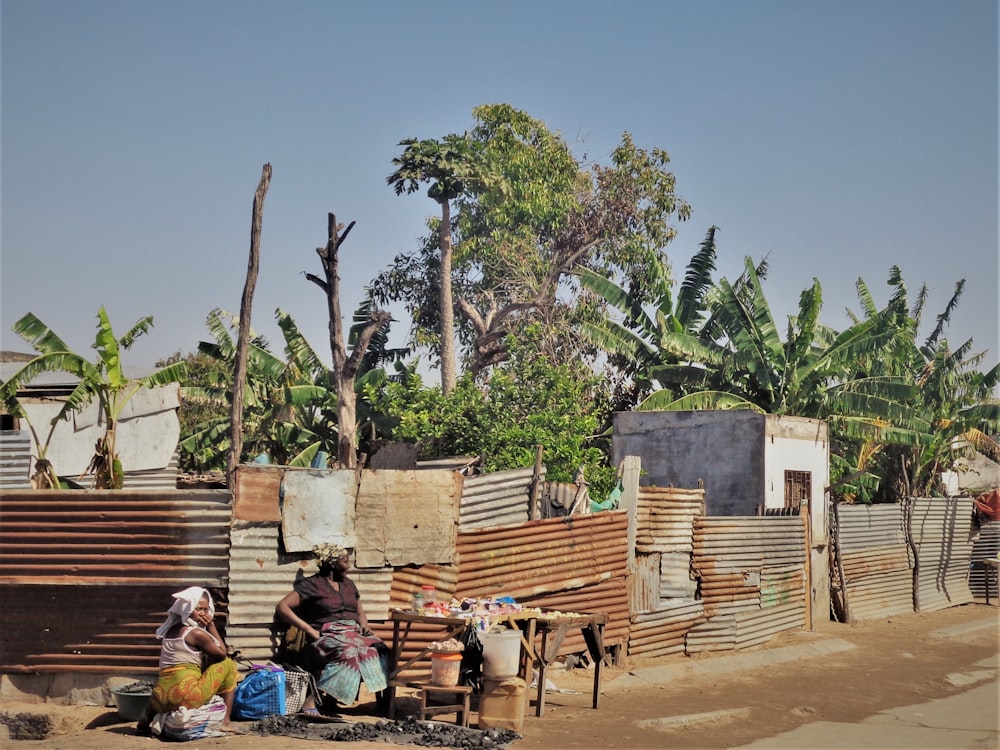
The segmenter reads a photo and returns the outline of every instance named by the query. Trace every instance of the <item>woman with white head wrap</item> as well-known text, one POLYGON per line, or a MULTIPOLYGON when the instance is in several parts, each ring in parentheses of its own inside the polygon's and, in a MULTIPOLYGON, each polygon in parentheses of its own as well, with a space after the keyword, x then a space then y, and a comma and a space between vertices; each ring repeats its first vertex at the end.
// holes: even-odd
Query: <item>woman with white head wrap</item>
POLYGON ((232 731, 230 720, 237 677, 235 662, 228 657, 226 646, 214 623, 215 608, 210 593, 202 587, 191 587, 173 594, 174 601, 163 624, 156 630, 156 637, 161 640, 161 649, 158 680, 152 690, 150 714, 168 713, 182 707, 193 709, 203 706, 217 694, 223 698, 226 708, 221 727, 222 731, 232 731))
MULTIPOLYGON (((281 599, 276 608, 276 615, 281 621, 299 630, 305 641, 297 652, 283 654, 287 660, 297 662, 316 676, 319 688, 340 703, 349 704, 356 702, 362 680, 371 693, 383 693, 379 698, 380 709, 387 694, 389 649, 371 630, 356 584, 346 574, 351 566, 348 550, 335 544, 321 544, 313 548, 320 572, 296 582, 291 592, 281 599)), ((311 696, 303 708, 307 712, 316 712, 311 696)))

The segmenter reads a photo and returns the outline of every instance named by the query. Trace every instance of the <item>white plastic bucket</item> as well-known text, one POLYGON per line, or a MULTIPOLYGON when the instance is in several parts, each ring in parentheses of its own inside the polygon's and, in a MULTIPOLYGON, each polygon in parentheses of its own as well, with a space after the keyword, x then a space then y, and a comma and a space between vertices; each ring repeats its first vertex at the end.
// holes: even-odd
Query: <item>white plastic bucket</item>
POLYGON ((483 647, 483 676, 491 678, 503 678, 516 676, 518 672, 521 644, 521 633, 517 629, 484 633, 480 635, 483 647))

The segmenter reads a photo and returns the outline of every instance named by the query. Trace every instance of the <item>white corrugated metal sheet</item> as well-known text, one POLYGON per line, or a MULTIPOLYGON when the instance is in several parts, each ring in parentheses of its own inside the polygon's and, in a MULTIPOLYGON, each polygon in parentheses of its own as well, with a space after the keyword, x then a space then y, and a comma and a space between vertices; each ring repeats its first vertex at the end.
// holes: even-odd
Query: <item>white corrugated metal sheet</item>
POLYGON ((1 430, 0 435, 0 489, 30 489, 31 441, 30 434, 26 431, 1 430))
POLYGON ((909 501, 906 511, 909 534, 916 550, 914 606, 917 611, 931 611, 973 602, 973 598, 968 581, 973 548, 972 533, 974 506, 971 498, 917 498, 909 501))
MULTIPOLYGON (((459 529, 463 531, 502 525, 522 523, 529 520, 529 507, 530 491, 534 473, 533 468, 524 468, 465 477, 461 499, 459 529)), ((543 471, 540 479, 545 479, 543 471)))

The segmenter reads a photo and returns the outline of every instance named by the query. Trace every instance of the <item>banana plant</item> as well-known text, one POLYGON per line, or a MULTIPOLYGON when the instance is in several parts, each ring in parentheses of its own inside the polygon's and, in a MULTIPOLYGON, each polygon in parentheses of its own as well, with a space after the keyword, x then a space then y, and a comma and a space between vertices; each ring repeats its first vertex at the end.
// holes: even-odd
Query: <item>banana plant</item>
POLYGON ((125 374, 121 358, 122 352, 129 349, 138 337, 148 332, 153 326, 153 316, 142 317, 120 338, 116 337, 105 309, 102 305, 97 314, 97 335, 93 346, 98 356, 94 362, 71 350, 60 337, 31 312, 14 323, 13 330, 39 353, 2 385, 5 401, 15 397, 18 389, 43 372, 64 371, 78 378, 78 382, 52 421, 52 426, 78 412, 96 399, 105 428, 103 435, 98 439, 90 464, 81 476, 93 475, 93 487, 100 489, 122 489, 124 474, 116 443, 118 422, 125 407, 142 387, 150 388, 182 381, 187 370, 183 362, 175 363, 139 379, 132 379, 125 374))

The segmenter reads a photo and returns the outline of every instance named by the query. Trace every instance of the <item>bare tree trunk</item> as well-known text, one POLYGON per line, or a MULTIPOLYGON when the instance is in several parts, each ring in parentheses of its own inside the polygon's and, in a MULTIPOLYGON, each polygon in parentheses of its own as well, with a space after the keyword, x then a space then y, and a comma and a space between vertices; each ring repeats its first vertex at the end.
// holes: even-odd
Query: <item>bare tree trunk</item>
POLYGON ((260 244, 264 201, 271 177, 271 164, 265 163, 253 202, 251 241, 247 274, 241 303, 237 349, 233 380, 233 389, 230 418, 231 442, 227 465, 227 486, 232 490, 235 486, 235 475, 243 448, 242 419, 251 322, 252 301, 259 269, 260 244))
POLYGON ((307 273, 305 277, 325 291, 328 307, 330 344, 333 363, 334 379, 337 391, 338 415, 338 433, 337 458, 341 468, 357 468, 357 427, 355 381, 360 365, 372 336, 391 319, 390 313, 383 311, 373 311, 371 319, 362 329, 354 345, 352 352, 348 355, 344 333, 339 293, 339 249, 356 222, 351 222, 343 232, 337 236, 343 226, 338 224, 334 213, 328 213, 328 240, 325 246, 316 249, 324 268, 324 279, 307 273))
POLYGON ((440 335, 442 382, 442 393, 447 396, 454 390, 456 383, 456 371, 454 329, 454 313, 452 287, 452 239, 450 221, 450 202, 445 200, 441 202, 442 214, 440 231, 441 239, 440 315, 441 327, 440 335))

